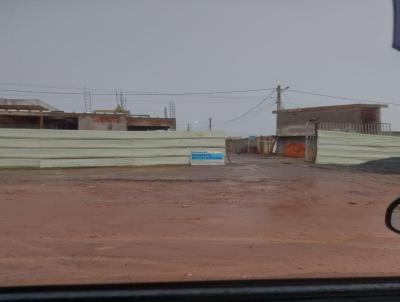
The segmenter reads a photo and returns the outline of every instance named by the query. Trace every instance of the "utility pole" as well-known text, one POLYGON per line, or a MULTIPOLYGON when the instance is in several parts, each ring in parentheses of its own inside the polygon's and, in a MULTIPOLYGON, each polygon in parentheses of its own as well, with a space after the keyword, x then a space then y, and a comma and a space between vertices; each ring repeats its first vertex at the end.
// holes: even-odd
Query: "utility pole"
POLYGON ((190 125, 190 122, 188 122, 187 125, 187 131, 190 132, 190 127, 191 129, 190 125))
POLYGON ((277 102, 276 100, 277 107, 277 111, 279 111, 283 109, 282 100, 282 92, 290 88, 288 87, 290 86, 288 86, 283 89, 282 90, 281 85, 278 85, 276 89, 277 95, 277 102))
POLYGON ((212 118, 209 118, 209 131, 212 131, 212 118))
POLYGON ((276 100, 277 107, 277 111, 280 111, 282 108, 282 103, 281 96, 282 90, 280 85, 278 85, 276 90, 277 94, 277 102, 276 100))
POLYGON ((168 112, 167 107, 164 107, 164 117, 167 118, 168 118, 168 112))
POLYGON ((276 115, 276 135, 278 135, 279 125, 279 112, 283 109, 282 102, 282 92, 290 88, 288 86, 283 89, 282 90, 281 85, 278 85, 276 89, 277 94, 277 98, 276 102, 277 106, 276 115))

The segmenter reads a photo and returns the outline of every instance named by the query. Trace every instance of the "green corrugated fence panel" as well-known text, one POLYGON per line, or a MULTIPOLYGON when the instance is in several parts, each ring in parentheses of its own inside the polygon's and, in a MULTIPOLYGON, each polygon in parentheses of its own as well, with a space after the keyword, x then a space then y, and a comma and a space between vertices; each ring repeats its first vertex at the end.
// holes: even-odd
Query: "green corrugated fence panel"
POLYGON ((158 140, 154 139, 150 140, 137 139, 115 140, 83 140, 79 139, 75 140, 62 140, 48 139, 40 141, 40 147, 51 148, 165 148, 188 147, 224 147, 225 142, 219 138, 204 138, 200 139, 168 139, 158 140))
MULTIPOLYGON (((142 149, 94 149, 96 148, 89 149, 59 149, 51 148, 53 149, 44 148, 40 149, 20 148, 0 148, 0 158, 37 158, 41 159, 62 158, 103 158, 110 157, 114 158, 119 157, 148 157, 181 156, 189 156, 192 150, 201 151, 205 150, 204 148, 164 148, 142 149)), ((207 148, 206 150, 224 152, 224 148, 207 148)))
POLYGON ((38 168, 40 167, 40 159, 12 159, 8 158, 4 159, 5 158, 0 158, 0 168, 17 168, 21 167, 38 168))
POLYGON ((152 132, 106 131, 56 130, 8 129, 0 129, 0 167, 70 167, 103 166, 150 165, 179 164, 189 164, 190 151, 212 151, 225 152, 225 140, 223 132, 170 132, 160 131, 152 132))
POLYGON ((112 148, 165 148, 188 147, 225 147, 225 142, 221 138, 185 139, 149 140, 138 139, 138 140, 133 139, 121 140, 93 140, 71 139, 64 140, 50 139, 29 139, 25 138, 14 139, 0 138, 0 148, 112 148))
POLYGON ((322 145, 347 145, 369 147, 396 147, 400 147, 400 137, 394 136, 386 136, 365 134, 349 133, 343 132, 323 131, 318 131, 322 136, 318 136, 318 142, 322 145), (328 134, 327 132, 332 132, 328 134))
POLYGON ((74 159, 48 159, 40 160, 40 168, 49 168, 72 167, 89 167, 112 166, 135 166, 158 165, 183 165, 189 163, 189 158, 185 156, 180 157, 167 157, 145 158, 88 158, 84 159, 80 158, 74 159))
POLYGON ((350 165, 363 163, 368 161, 381 159, 391 157, 400 157, 400 137, 363 134, 328 131, 318 131, 317 154, 316 163, 323 164, 345 164, 350 165))
POLYGON ((135 158, 134 161, 134 165, 138 166, 159 165, 187 165, 191 162, 188 156, 182 156, 180 157, 167 157, 147 158, 135 158))
POLYGON ((10 139, 6 139, 0 138, 0 148, 38 148, 40 147, 39 143, 39 139, 26 138, 10 139))
POLYGON ((173 138, 190 139, 195 138, 199 139, 204 138, 224 138, 224 133, 220 131, 215 131, 211 132, 207 131, 198 131, 194 132, 180 131, 109 131, 87 130, 62 130, 30 129, 8 129, 4 128, 0 130, 0 138, 26 138, 28 133, 30 138, 51 139, 107 139, 111 140, 126 139, 169 139, 173 138))

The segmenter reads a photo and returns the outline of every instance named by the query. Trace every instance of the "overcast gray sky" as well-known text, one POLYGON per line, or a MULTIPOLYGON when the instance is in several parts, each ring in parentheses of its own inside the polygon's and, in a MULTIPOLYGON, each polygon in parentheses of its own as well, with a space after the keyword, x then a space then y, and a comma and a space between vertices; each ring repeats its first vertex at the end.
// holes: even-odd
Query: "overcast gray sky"
MULTIPOLYGON (((46 91, 78 91, 67 87, 90 87, 93 93, 101 91, 96 89, 122 89, 126 91, 148 91, 167 92, 243 90, 274 87, 278 84, 294 89, 348 97, 400 103, 398 88, 400 84, 400 53, 391 48, 393 14, 391 0, 324 0, 200 1, 0 1, 0 97, 38 97, 66 111, 83 111, 83 98, 78 95, 50 95, 10 92, 3 89, 46 91), (62 86, 58 89, 30 86, 24 84, 62 86), (8 85, 4 83, 15 83, 21 86, 8 85)), ((148 97, 128 96, 128 106, 132 113, 163 116, 163 108, 171 100, 175 100, 178 126, 184 127, 189 120, 195 129, 206 127, 208 118, 212 116, 217 128, 225 130, 229 135, 268 134, 274 133, 275 117, 271 112, 274 106, 273 100, 268 100, 255 112, 234 122, 217 124, 241 115, 268 95, 269 91, 208 96, 154 96, 148 97)), ((342 104, 346 102, 323 97, 309 96, 287 91, 284 96, 284 105, 288 108, 313 105, 342 104)), ((392 128, 400 129, 400 106, 392 105, 382 113, 384 121, 392 123, 392 128)), ((93 109, 115 107, 115 97, 93 96, 93 109)))

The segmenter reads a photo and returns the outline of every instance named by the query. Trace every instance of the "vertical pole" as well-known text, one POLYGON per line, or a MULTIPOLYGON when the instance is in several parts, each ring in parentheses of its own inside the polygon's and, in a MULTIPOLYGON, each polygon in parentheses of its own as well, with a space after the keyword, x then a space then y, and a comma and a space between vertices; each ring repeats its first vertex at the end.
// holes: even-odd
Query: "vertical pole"
POLYGON ((124 107, 123 97, 122 88, 120 91, 120 105, 122 109, 123 112, 125 110, 124 107))
POLYGON ((310 137, 311 136, 307 135, 305 137, 305 159, 308 163, 309 159, 309 155, 310 143, 310 137))
POLYGON ((278 85, 276 90, 277 92, 277 111, 281 110, 282 108, 282 101, 281 96, 282 90, 280 85, 278 85))
POLYGON ((174 101, 170 101, 169 104, 169 117, 171 118, 175 118, 175 103, 174 101))
POLYGON ((277 106, 276 113, 276 136, 278 136, 279 128, 279 116, 282 105, 281 102, 281 87, 279 84, 276 89, 277 94, 277 98, 276 102, 277 106))
POLYGON ((187 126, 187 130, 189 133, 190 129, 190 123, 188 121, 187 126))
POLYGON ((212 131, 212 118, 209 118, 209 131, 212 131))
POLYGON ((88 93, 89 101, 89 111, 92 112, 92 107, 91 94, 90 89, 88 93))
POLYGON ((164 107, 164 117, 167 118, 168 118, 168 112, 167 107, 164 107))
POLYGON ((87 108, 86 95, 86 89, 84 86, 83 91, 84 103, 84 107, 86 113, 87 112, 87 108))

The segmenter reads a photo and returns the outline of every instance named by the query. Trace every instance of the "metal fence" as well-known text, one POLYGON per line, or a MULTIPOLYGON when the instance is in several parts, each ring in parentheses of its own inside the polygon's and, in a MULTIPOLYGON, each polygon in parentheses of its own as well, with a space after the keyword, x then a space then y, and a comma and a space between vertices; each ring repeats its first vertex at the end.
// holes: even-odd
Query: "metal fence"
POLYGON ((335 122, 307 122, 307 126, 313 126, 315 130, 314 131, 314 135, 307 135, 305 138, 305 160, 309 162, 315 162, 317 155, 317 131, 334 131, 339 132, 354 133, 376 135, 383 135, 388 136, 392 135, 391 127, 391 123, 362 123, 340 122, 335 122))
POLYGON ((215 131, 193 131, 189 132, 183 131, 114 131, 76 130, 0 129, 0 167, 21 167, 46 168, 69 167, 128 166, 159 165, 186 165, 190 163, 190 156, 192 151, 210 151, 225 152, 225 140, 223 132, 215 131))
POLYGON ((387 123, 362 123, 340 122, 317 122, 316 124, 317 130, 328 131, 346 132, 366 134, 381 135, 391 135, 391 124, 387 123))
POLYGON ((276 137, 274 136, 263 136, 258 138, 259 140, 259 145, 258 143, 259 149, 259 153, 263 156, 270 156, 273 154, 276 141, 276 137))
POLYGON ((366 134, 326 131, 318 130, 317 153, 315 162, 319 164, 338 164, 353 165, 375 160, 392 157, 400 157, 400 137, 394 136, 378 135, 366 134))

